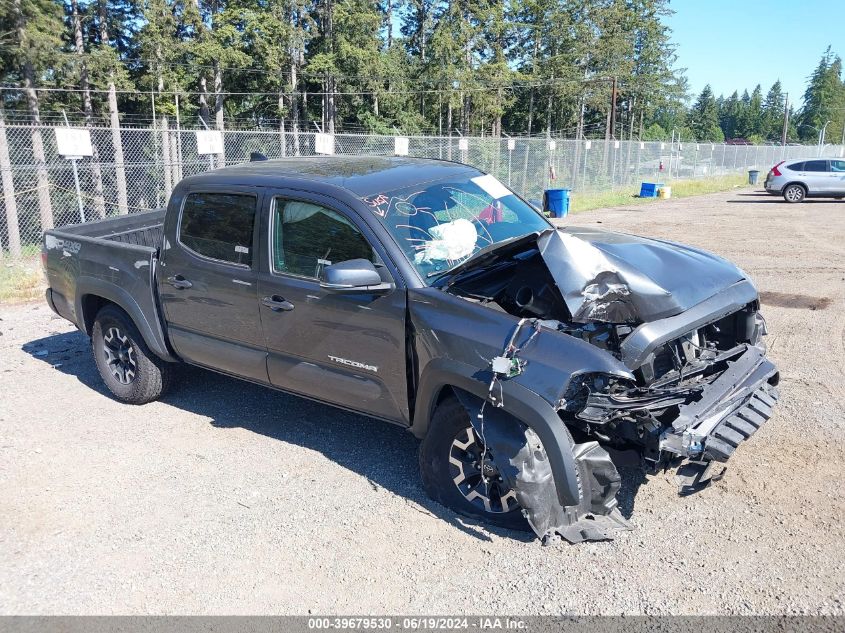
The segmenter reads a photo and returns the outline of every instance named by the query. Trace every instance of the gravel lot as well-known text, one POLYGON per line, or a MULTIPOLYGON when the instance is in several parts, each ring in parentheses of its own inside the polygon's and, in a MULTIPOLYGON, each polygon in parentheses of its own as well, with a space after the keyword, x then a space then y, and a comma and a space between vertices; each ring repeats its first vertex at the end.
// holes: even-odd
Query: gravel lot
POLYGON ((822 200, 791 207, 774 198, 746 190, 582 214, 569 221, 688 242, 727 256, 753 276, 763 293, 771 353, 782 372, 782 400, 774 418, 734 455, 724 481, 692 497, 679 498, 668 474, 647 478, 628 470, 621 503, 637 528, 612 542, 542 547, 531 535, 491 529, 464 520, 427 499, 418 481, 416 440, 399 428, 195 369, 186 369, 177 388, 162 401, 137 408, 118 404, 104 393, 85 338, 41 303, 0 308, 0 612, 19 614, 209 613, 570 613, 585 614, 844 613, 845 580, 845 502, 842 497, 845 403, 845 203, 822 200))

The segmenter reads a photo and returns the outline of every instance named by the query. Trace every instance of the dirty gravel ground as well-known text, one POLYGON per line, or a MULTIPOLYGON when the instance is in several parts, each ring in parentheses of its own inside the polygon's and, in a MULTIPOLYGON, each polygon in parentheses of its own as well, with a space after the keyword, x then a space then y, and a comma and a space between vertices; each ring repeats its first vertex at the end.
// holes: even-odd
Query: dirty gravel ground
POLYGON ((746 189, 734 192, 582 214, 568 221, 681 241, 709 249, 737 262, 766 294, 770 352, 782 371, 782 401, 773 419, 735 454, 723 482, 693 497, 679 498, 668 475, 645 478, 628 470, 621 504, 637 528, 612 542, 542 548, 532 537, 466 522, 426 498, 417 477, 417 441, 399 428, 195 369, 186 369, 178 387, 162 401, 136 408, 119 404, 106 395, 89 353, 87 339, 41 304, 0 307, 0 610, 4 613, 431 613, 724 614, 843 613, 845 581, 845 503, 842 496, 845 401, 845 203, 815 200, 796 207, 746 189))

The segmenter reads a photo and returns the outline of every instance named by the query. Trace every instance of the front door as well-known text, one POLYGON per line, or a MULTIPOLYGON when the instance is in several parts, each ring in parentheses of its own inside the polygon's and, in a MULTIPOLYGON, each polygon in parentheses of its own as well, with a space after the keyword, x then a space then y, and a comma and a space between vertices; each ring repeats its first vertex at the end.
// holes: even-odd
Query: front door
POLYGON ((829 167, 830 171, 828 175, 831 183, 830 192, 839 195, 845 196, 845 159, 831 159, 829 162, 829 167))
POLYGON ((270 382, 280 388, 400 423, 408 422, 405 328, 406 293, 375 236, 354 211, 331 198, 300 192, 279 191, 265 197, 266 236, 261 237, 262 251, 259 273, 261 316, 268 356, 267 365, 270 382), (383 294, 345 294, 321 288, 318 278, 321 267, 363 257, 373 262, 385 282, 395 282, 396 288, 383 294))
POLYGON ((170 341, 180 357, 189 362, 266 383, 266 355, 258 305, 256 259, 253 255, 258 232, 256 222, 260 199, 253 191, 228 188, 224 190, 190 190, 182 198, 171 201, 177 208, 168 210, 175 226, 167 226, 166 235, 177 235, 176 243, 167 243, 162 254, 158 285, 170 341))

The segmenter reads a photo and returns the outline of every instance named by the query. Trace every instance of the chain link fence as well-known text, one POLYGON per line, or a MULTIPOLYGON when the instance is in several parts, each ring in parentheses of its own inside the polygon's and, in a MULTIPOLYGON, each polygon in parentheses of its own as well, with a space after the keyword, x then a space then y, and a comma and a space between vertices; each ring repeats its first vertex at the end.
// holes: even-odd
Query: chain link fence
MULTIPOLYGON (((53 126, 5 125, 0 120, 0 172, 3 189, 3 212, 0 216, 0 254, 13 258, 37 254, 43 229, 124 213, 136 213, 164 206, 172 188, 182 178, 206 170, 247 161, 253 151, 272 157, 315 155, 315 133, 271 130, 236 130, 223 132, 224 150, 223 154, 199 155, 196 130, 167 128, 166 123, 154 128, 89 127, 94 155, 76 161, 79 185, 77 192, 72 161, 59 156, 53 126)), ((408 156, 461 161, 493 174, 528 200, 539 200, 546 188, 569 188, 576 192, 625 188, 638 191, 640 182, 668 182, 679 179, 704 178, 756 169, 764 171, 781 160, 818 155, 818 147, 731 145, 704 143, 574 140, 535 138, 447 137, 408 137, 408 156)), ((394 136, 339 134, 334 137, 334 153, 349 155, 394 155, 394 136)), ((842 146, 825 146, 823 155, 842 156, 842 146)))

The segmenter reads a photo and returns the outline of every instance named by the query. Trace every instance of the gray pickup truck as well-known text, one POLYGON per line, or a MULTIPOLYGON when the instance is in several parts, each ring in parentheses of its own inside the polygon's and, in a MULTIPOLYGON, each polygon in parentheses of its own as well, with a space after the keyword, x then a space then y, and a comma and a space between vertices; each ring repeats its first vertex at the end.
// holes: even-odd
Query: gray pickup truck
POLYGON ((421 439, 420 464, 424 487, 433 498, 460 513, 511 528, 531 527, 543 540, 600 540, 630 527, 616 505, 621 479, 613 459, 634 449, 648 470, 677 467, 681 493, 691 492, 719 477, 730 454, 769 418, 777 397, 778 370, 766 359, 757 290, 741 269, 711 254, 674 243, 597 230, 557 228, 495 178, 463 164, 433 160, 365 157, 315 157, 253 162, 188 177, 175 187, 165 210, 112 218, 45 232, 43 248, 50 307, 91 337, 94 360, 105 383, 118 400, 139 405, 160 397, 168 387, 175 363, 185 362, 402 425, 421 439))

